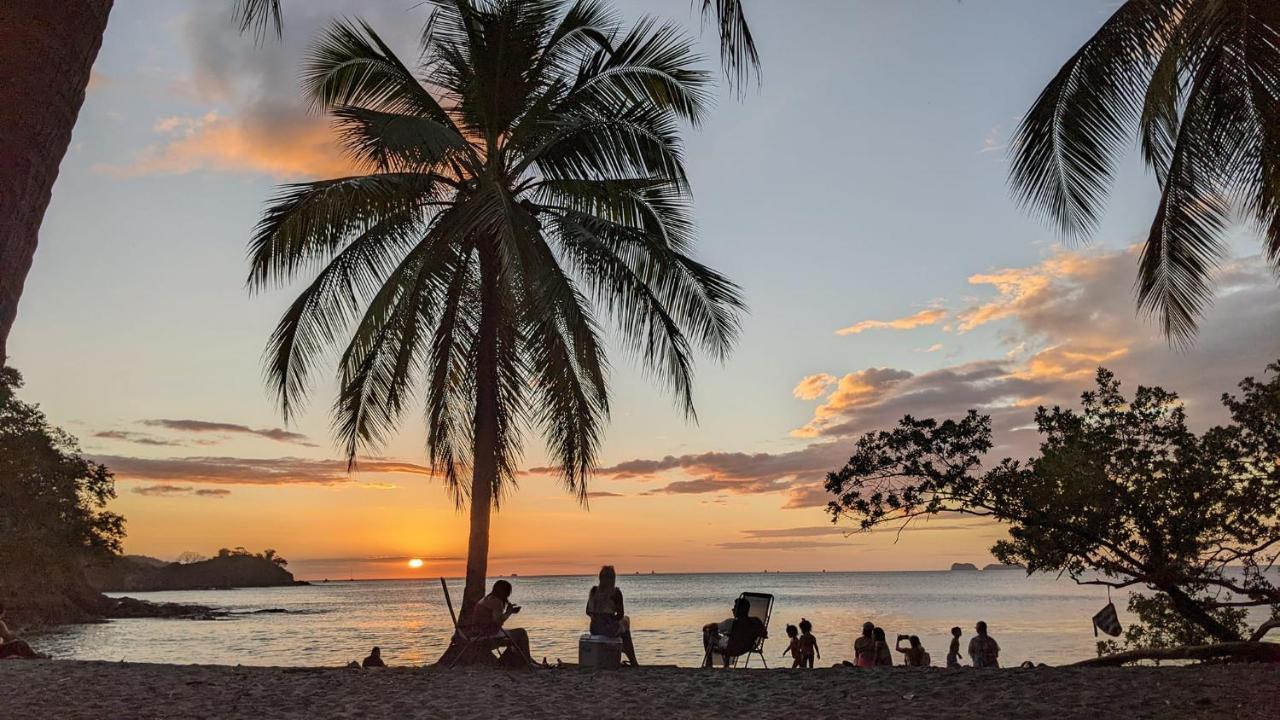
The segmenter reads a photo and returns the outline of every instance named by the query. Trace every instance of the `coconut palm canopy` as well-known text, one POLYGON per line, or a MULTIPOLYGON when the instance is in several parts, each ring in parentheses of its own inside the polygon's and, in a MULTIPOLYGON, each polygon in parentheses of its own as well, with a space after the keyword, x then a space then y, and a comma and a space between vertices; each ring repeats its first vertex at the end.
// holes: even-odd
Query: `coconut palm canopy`
POLYGON ((1145 163, 1155 172, 1162 193, 1142 255, 1136 288, 1140 309, 1158 317, 1167 336, 1176 342, 1189 340, 1214 293, 1212 271, 1228 252, 1222 237, 1236 210, 1260 229, 1267 257, 1280 269, 1280 4, 1244 0, 1129 0, 1070 58, 1030 108, 1011 143, 1011 181, 1017 195, 1031 208, 1048 217, 1066 237, 1085 238, 1095 229, 1118 161, 1137 133, 1145 163))
POLYGON ((601 325, 611 319, 622 343, 674 392, 680 406, 692 416, 692 353, 696 346, 721 359, 734 343, 742 302, 735 284, 692 258, 694 235, 678 125, 702 120, 710 79, 677 29, 645 20, 625 32, 598 1, 437 2, 422 37, 422 55, 415 73, 368 26, 359 22, 336 22, 315 46, 304 70, 304 85, 316 106, 333 114, 346 148, 367 174, 286 186, 267 209, 251 243, 249 286, 256 290, 306 277, 311 280, 281 320, 267 348, 269 381, 286 416, 294 415, 327 351, 342 343, 333 423, 350 459, 386 440, 420 391, 425 398, 430 460, 459 500, 500 499, 511 484, 523 434, 531 428, 543 434, 567 488, 583 500, 608 412, 608 368, 601 325))

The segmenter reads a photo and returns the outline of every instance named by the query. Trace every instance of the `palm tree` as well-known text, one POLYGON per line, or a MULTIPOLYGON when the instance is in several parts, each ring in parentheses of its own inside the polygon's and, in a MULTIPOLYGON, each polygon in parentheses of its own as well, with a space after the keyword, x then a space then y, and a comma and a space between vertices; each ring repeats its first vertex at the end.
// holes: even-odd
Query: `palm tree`
POLYGON ((335 22, 315 46, 303 72, 305 87, 315 105, 333 114, 346 148, 367 174, 286 186, 265 212, 251 243, 249 287, 257 290, 305 276, 312 279, 281 319, 266 349, 269 382, 287 420, 294 415, 321 357, 345 339, 338 370, 339 393, 333 408, 334 426, 350 462, 388 437, 419 390, 425 397, 429 458, 460 507, 470 502, 470 530, 463 614, 484 594, 491 511, 512 488, 523 434, 540 432, 567 488, 585 505, 588 478, 596 463, 601 429, 608 416, 607 367, 599 320, 605 314, 618 326, 619 340, 674 392, 680 406, 692 416, 692 346, 723 359, 735 339, 741 302, 736 285, 690 257, 694 236, 678 124, 702 119, 709 80, 688 44, 673 27, 645 20, 626 32, 596 0, 432 0, 434 11, 423 35, 419 79, 365 23, 335 22))
MULTIPOLYGON (((34 256, 39 230, 89 82, 90 74, 104 35, 113 0, 77 0, 73 2, 0 2, 0 67, 5 68, 0 78, 0 207, 5 215, 0 219, 0 366, 7 357, 7 339, 16 317, 18 303, 34 256)), ((279 33, 281 17, 279 0, 236 0, 235 13, 242 30, 253 29, 261 36, 270 25, 279 33)))
POLYGON ((1280 3, 1245 0, 1127 0, 1063 66, 1026 114, 1011 143, 1011 185, 1023 204, 1048 217, 1066 238, 1085 238, 1093 232, 1110 189, 1116 162, 1137 133, 1145 163, 1154 171, 1162 192, 1142 254, 1136 288, 1140 310, 1158 317, 1165 335, 1175 344, 1189 341, 1213 295, 1212 271, 1227 253, 1223 235, 1238 210, 1260 230, 1268 259, 1280 269, 1280 3))

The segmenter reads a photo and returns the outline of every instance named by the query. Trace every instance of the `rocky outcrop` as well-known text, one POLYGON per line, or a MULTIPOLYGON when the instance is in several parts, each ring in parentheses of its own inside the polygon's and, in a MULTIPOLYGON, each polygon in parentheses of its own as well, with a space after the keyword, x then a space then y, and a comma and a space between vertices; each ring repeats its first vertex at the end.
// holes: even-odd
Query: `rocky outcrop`
POLYGON ((982 568, 983 571, 1019 570, 1026 572, 1026 566, 1021 564, 1015 563, 1008 564, 1002 563, 993 563, 987 565, 982 568))
POLYGON ((188 564, 164 563, 157 566, 151 558, 141 559, 121 556, 105 566, 89 568, 89 580, 98 590, 106 592, 135 592, 287 586, 297 584, 292 574, 279 565, 260 556, 248 555, 226 555, 188 564))
POLYGON ((953 563, 950 568, 950 571, 955 572, 963 572, 978 571, 978 568, 973 563, 953 563))

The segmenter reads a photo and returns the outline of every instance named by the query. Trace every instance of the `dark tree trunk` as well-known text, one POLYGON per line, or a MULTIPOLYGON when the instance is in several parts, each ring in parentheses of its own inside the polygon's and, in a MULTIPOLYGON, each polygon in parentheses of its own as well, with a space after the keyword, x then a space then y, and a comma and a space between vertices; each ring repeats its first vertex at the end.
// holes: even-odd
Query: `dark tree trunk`
POLYGON ((481 314, 478 332, 474 455, 472 484, 470 500, 470 527, 465 588, 463 598, 463 615, 468 615, 471 609, 485 594, 491 514, 499 470, 497 460, 498 438, 498 315, 501 311, 498 287, 498 260, 495 248, 482 246, 480 250, 481 274, 481 314))
POLYGON ((1216 619, 1200 604, 1176 586, 1161 588, 1169 597, 1175 609, 1185 618, 1203 629, 1215 640, 1219 642, 1230 642, 1243 640, 1241 636, 1224 625, 1216 619))
POLYGON ((17 314, 17 307, 37 244, 37 236, 84 97, 93 64, 101 44, 113 0, 0 0, 0 365, 7 357, 7 339, 17 314))
MULTIPOLYGON (((459 613, 459 624, 466 625, 470 620, 475 606, 485 595, 491 519, 498 470, 497 453, 499 440, 498 423, 499 383, 498 360, 498 315, 501 311, 499 288, 499 262, 496 249, 482 244, 479 250, 481 271, 481 313, 477 339, 476 402, 474 421, 474 451, 470 497, 470 524, 465 585, 459 613)), ((455 636, 438 663, 444 665, 458 662, 465 664, 492 661, 487 648, 473 648, 464 657, 455 657, 463 651, 455 636)))

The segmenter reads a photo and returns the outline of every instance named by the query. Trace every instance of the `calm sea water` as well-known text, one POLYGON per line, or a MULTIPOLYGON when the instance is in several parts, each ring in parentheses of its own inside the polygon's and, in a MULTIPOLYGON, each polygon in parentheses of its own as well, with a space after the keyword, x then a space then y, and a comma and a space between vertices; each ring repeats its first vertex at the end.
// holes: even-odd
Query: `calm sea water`
MULTIPOLYGON (((1002 662, 1015 665, 1027 659, 1056 665, 1093 656, 1095 642, 1089 618, 1106 603, 1105 590, 1014 571, 928 572, 761 574, 693 574, 626 576, 620 578, 641 662, 694 666, 701 662, 700 625, 727 617, 733 599, 742 591, 768 592, 777 596, 766 647, 770 664, 784 664, 785 624, 807 616, 814 624, 825 664, 851 658, 852 642, 862 622, 869 620, 885 628, 891 641, 897 633, 918 634, 938 665, 944 661, 951 626, 962 626, 966 646, 976 620, 986 620, 1002 648, 1002 662)), ((333 582, 300 587, 130 594, 154 602, 197 603, 238 613, 227 620, 203 621, 137 619, 63 628, 35 637, 40 649, 60 658, 162 663, 335 666, 361 657, 377 644, 389 662, 398 665, 432 663, 447 646, 451 625, 438 580, 333 582), (283 609, 288 613, 253 613, 264 609, 283 609)), ((525 608, 511 623, 529 629, 535 657, 576 661, 576 639, 585 629, 584 604, 593 576, 515 577, 515 601, 525 608)), ((450 582, 455 601, 461 596, 462 582, 450 582)))

